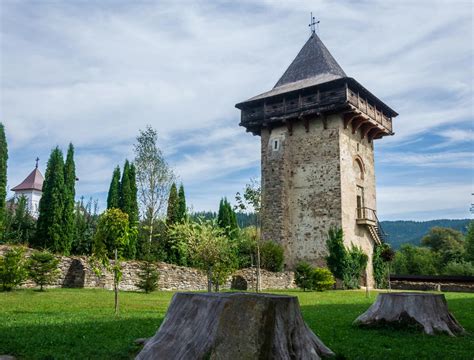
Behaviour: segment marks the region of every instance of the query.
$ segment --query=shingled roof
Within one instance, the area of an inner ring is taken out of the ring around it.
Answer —
[[[33,190],[42,191],[43,182],[44,180],[43,176],[40,171],[36,167],[20,184],[11,189],[13,191],[29,190]]]
[[[291,64],[276,84],[274,89],[287,84],[316,77],[324,77],[324,74],[331,79],[346,77],[345,73],[316,34],[312,32],[312,34]]]
[[[269,97],[276,95],[325,83],[338,79],[347,77],[343,70],[333,57],[317,35],[313,33],[302,48],[296,57],[276,84],[272,90],[266,92],[253,97],[246,101],[252,101]]]

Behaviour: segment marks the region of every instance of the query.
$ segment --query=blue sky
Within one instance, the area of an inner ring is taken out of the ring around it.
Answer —
[[[51,148],[57,145],[65,149],[71,140],[76,147],[77,195],[98,198],[103,208],[113,168],[133,155],[132,147],[139,129],[150,123],[159,133],[161,148],[185,187],[189,204],[195,210],[215,210],[222,195],[232,199],[251,177],[259,177],[259,140],[238,126],[240,113],[233,107],[236,103],[272,88],[309,36],[309,12],[313,11],[320,20],[319,35],[344,70],[400,113],[394,121],[395,136],[376,141],[376,169],[379,218],[387,220],[405,219],[468,218],[473,189],[473,8],[470,1],[246,1],[232,2],[202,1],[147,2],[135,1],[4,1],[0,3],[1,18],[0,59],[0,119],[6,126],[10,155],[8,173],[9,187],[15,186],[32,170],[36,156],[41,158],[40,167],[43,172]]]

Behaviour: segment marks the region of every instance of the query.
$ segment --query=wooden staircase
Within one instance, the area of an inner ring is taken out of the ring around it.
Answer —
[[[376,215],[376,210],[365,207],[360,207],[362,208],[357,208],[356,218],[357,220],[357,224],[364,225],[368,230],[372,238],[376,244],[381,244],[387,241],[387,235],[384,231]]]

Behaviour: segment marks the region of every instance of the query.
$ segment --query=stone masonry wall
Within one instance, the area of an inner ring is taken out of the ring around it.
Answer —
[[[351,126],[344,130],[342,119],[339,121],[340,131],[340,151],[341,173],[341,185],[343,190],[341,194],[342,214],[342,220],[344,235],[345,245],[349,248],[353,245],[359,246],[368,256],[367,275],[369,287],[373,287],[373,273],[372,262],[373,250],[375,243],[366,226],[357,224],[356,214],[357,204],[357,188],[363,189],[363,206],[376,210],[376,192],[374,160],[373,143],[368,142],[367,137],[361,139],[360,130],[353,135]],[[359,165],[359,164],[362,164],[362,172]]]
[[[341,197],[339,141],[339,116],[332,116],[327,119],[327,127],[324,128],[322,117],[312,118],[307,132],[303,121],[295,122],[292,127],[292,134],[284,127],[262,131],[262,189],[263,193],[262,226],[262,235],[266,239],[278,242],[283,246],[285,253],[285,264],[287,269],[293,269],[299,261],[305,261],[316,266],[325,266],[324,258],[327,254],[326,245],[327,232],[331,226],[341,226]],[[275,142],[280,139],[280,147],[275,149]]]
[[[104,272],[103,276],[98,277],[89,262],[89,258],[85,256],[73,256],[69,257],[61,256],[59,265],[60,275],[58,279],[51,287],[103,288],[106,289],[113,289],[113,274],[109,272]],[[206,275],[198,269],[178,266],[160,262],[157,263],[160,274],[158,286],[160,290],[189,291],[203,290],[207,289],[207,282]],[[261,289],[288,289],[295,288],[294,279],[294,274],[291,272],[273,273],[261,269]],[[140,262],[136,261],[126,261],[121,262],[123,275],[119,287],[121,290],[130,291],[138,290],[136,284],[139,280],[138,274],[140,266]],[[228,289],[234,284],[239,284],[241,289],[251,289],[255,287],[256,280],[254,269],[242,269],[233,274],[221,288]],[[0,245],[0,257],[10,246]],[[30,288],[35,286],[34,282],[28,281],[22,286]],[[26,257],[30,255],[33,250],[27,248]]]
[[[324,266],[327,253],[326,244],[328,230],[335,226],[344,228],[345,243],[348,248],[353,244],[362,248],[369,258],[367,269],[368,281],[369,286],[373,286],[372,257],[374,242],[366,226],[357,224],[356,217],[358,186],[363,189],[364,206],[375,210],[376,206],[373,144],[362,138],[359,131],[352,135],[352,128],[344,129],[342,117],[339,113],[327,117],[325,121],[321,116],[309,119],[309,127],[305,127],[304,120],[293,122],[291,130],[284,126],[272,129],[263,129],[261,135],[262,171],[262,238],[280,243],[285,250],[285,269],[293,269],[299,261],[305,261],[315,266]],[[361,171],[356,159],[364,167]]]

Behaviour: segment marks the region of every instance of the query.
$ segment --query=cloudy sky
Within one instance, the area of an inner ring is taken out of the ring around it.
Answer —
[[[65,149],[70,141],[75,145],[78,178],[77,195],[98,198],[103,208],[113,168],[128,158],[133,159],[133,144],[138,131],[149,123],[159,132],[161,148],[185,187],[190,205],[196,210],[216,210],[220,196],[232,199],[250,178],[259,176],[259,140],[238,126],[240,115],[234,104],[272,88],[309,36],[309,12],[313,10],[320,21],[319,35],[347,74],[355,78],[400,113],[394,122],[396,136],[376,141],[376,164],[379,217],[384,220],[407,219],[468,218],[473,189],[473,6],[469,0],[389,1],[228,1],[19,1],[1,0],[0,4],[1,18],[1,63],[0,119],[6,127],[10,155],[8,172],[10,188],[16,185],[34,168],[34,160],[38,155],[43,173],[50,150],[57,145]]]

